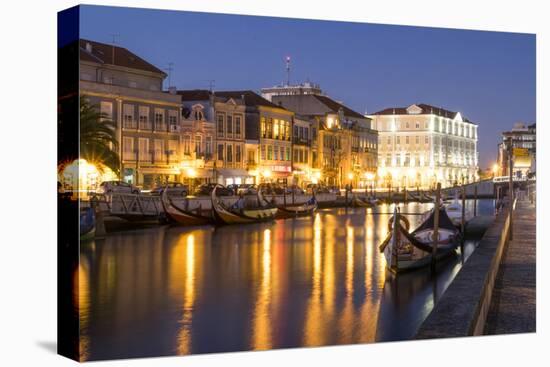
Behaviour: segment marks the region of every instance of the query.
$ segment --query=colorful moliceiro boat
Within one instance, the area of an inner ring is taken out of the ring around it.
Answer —
[[[86,208],[80,208],[80,239],[81,241],[93,239],[95,235],[96,225],[95,217],[95,213],[93,208],[88,207]]]
[[[387,238],[380,246],[380,251],[384,254],[387,266],[390,271],[397,273],[416,269],[431,264],[432,254],[434,242],[434,220],[435,212],[433,208],[426,219],[420,226],[409,234],[409,223],[406,218],[398,213],[396,208],[393,215],[388,224],[390,232]],[[444,208],[439,208],[439,215],[438,237],[436,255],[436,260],[455,254],[460,243],[461,237],[461,233],[448,217]]]
[[[352,200],[352,206],[355,207],[371,207],[376,206],[379,202],[379,200],[375,198],[369,197],[367,197],[363,199],[355,195],[353,195]]]
[[[167,217],[172,221],[180,225],[193,226],[205,225],[214,223],[214,218],[210,215],[203,215],[200,207],[194,210],[189,210],[189,208],[181,208],[175,205],[172,200],[167,193],[167,190],[163,190],[161,197],[161,202]],[[186,201],[187,207],[188,205],[188,201]]]
[[[222,203],[220,199],[216,195],[217,185],[211,193],[212,209],[215,218],[220,222],[226,224],[243,224],[268,221],[273,220],[278,209],[273,205],[262,205],[260,204],[255,207],[247,208],[244,201],[244,197],[242,197],[233,205],[229,207]],[[258,191],[258,203],[262,203],[264,200],[259,196],[261,195]]]
[[[304,216],[312,215],[315,211],[317,209],[318,205],[315,195],[313,195],[307,202],[299,204],[291,204],[284,206],[278,206],[276,216],[278,218],[290,218]]]

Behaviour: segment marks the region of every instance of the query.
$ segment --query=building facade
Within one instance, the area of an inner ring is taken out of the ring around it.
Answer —
[[[180,163],[180,122],[181,110],[179,96],[162,92],[162,84],[167,74],[124,48],[86,40],[80,40],[80,92],[93,104],[97,105],[102,113],[115,122],[117,127],[116,131],[121,161],[121,175],[123,180],[147,189],[157,184],[169,181],[179,181],[181,172]]]
[[[512,144],[513,174],[518,177],[524,177],[536,174],[536,124],[527,125],[523,123],[516,123],[510,131],[506,131],[502,133],[502,141],[498,146],[498,172],[494,173],[500,176],[510,175],[509,166],[510,142]]]
[[[371,119],[360,114],[327,96],[316,94],[301,94],[297,95],[272,95],[272,101],[312,121],[311,137],[317,142],[312,142],[311,163],[310,169],[312,174],[309,180],[323,183],[327,185],[341,187],[347,185],[354,187],[366,187],[368,180],[376,172],[377,154],[377,133],[371,126]]]
[[[273,96],[288,95],[309,95],[311,94],[322,95],[323,93],[319,85],[314,83],[308,82],[303,83],[294,85],[292,84],[282,84],[277,86],[266,88],[261,88],[261,96],[271,102]]]
[[[477,125],[465,118],[458,112],[454,112],[425,104],[414,104],[407,107],[387,108],[372,115],[374,126],[378,131],[378,165],[377,186],[383,187],[431,188],[439,181],[445,187],[467,182],[472,182],[478,178]]]
[[[243,139],[243,153],[246,149],[246,166],[248,170],[247,183],[254,183],[275,182],[281,184],[291,184],[292,174],[292,140],[292,122],[294,113],[268,101],[252,91],[228,91],[216,92],[216,96],[243,105],[245,128]]]
[[[317,139],[318,123],[315,119],[295,114],[293,126],[292,147],[292,163],[293,183],[304,189],[309,184],[317,184],[321,175],[321,170],[318,164],[318,146]]]
[[[181,123],[181,141],[182,159],[181,161],[183,181],[191,187],[195,187],[199,184],[211,182],[214,178],[216,133],[215,126],[215,108],[212,94],[208,91],[204,90],[181,90],[177,92],[181,99],[182,112]]]

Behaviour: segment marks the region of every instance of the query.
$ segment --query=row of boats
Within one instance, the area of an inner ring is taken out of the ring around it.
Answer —
[[[280,218],[289,218],[312,215],[314,211],[319,207],[314,193],[307,202],[298,204],[278,205],[265,199],[259,190],[258,192],[257,205],[251,206],[247,204],[244,196],[239,198],[233,205],[226,205],[216,194],[217,187],[215,187],[211,194],[211,202],[212,210],[206,215],[201,207],[191,210],[187,207],[183,207],[176,205],[171,197],[167,194],[166,189],[161,196],[161,203],[168,219],[176,224],[192,226],[212,224],[243,224],[269,221]],[[188,200],[186,204],[188,207]]]
[[[384,254],[388,269],[395,273],[413,270],[429,265],[434,259],[438,261],[453,254],[458,253],[458,249],[463,237],[461,225],[462,221],[462,207],[457,198],[449,204],[443,204],[439,207],[437,233],[437,240],[435,236],[436,213],[434,208],[426,212],[420,225],[411,232],[409,220],[400,213],[398,205],[394,206],[394,212],[388,223],[388,235],[378,248]],[[259,191],[257,195],[256,205],[249,205],[242,195],[232,206],[225,203],[216,195],[217,186],[211,193],[211,210],[205,211],[201,207],[189,209],[189,201],[185,201],[185,206],[176,205],[165,189],[161,196],[161,202],[167,219],[174,224],[188,226],[195,226],[217,224],[244,224],[270,221],[280,218],[292,218],[312,215],[318,209],[318,203],[314,193],[307,202],[295,204],[278,205],[273,201],[267,201]],[[95,223],[94,212],[90,207],[81,211],[80,224],[81,240],[94,235]],[[358,207],[371,207],[378,204],[380,200],[373,198],[366,198],[362,199],[354,196],[352,200],[352,205]],[[470,219],[466,213],[466,220]]]

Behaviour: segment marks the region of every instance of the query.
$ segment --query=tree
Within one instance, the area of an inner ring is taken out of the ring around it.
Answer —
[[[98,171],[102,171],[105,166],[109,168],[118,175],[120,172],[120,158],[117,152],[119,143],[116,137],[116,123],[107,117],[107,115],[98,111],[97,105],[91,104],[85,96],[80,96],[80,157],[90,162],[96,163]]]

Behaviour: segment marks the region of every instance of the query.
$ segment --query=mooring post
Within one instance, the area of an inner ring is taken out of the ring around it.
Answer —
[[[407,194],[407,188],[405,185],[404,190],[404,202],[406,203],[408,199]]]
[[[477,215],[477,192],[478,194],[477,184],[475,184],[474,189],[474,211],[473,216],[476,217]]]
[[[295,192],[296,186],[295,184],[292,192],[292,204],[296,203],[295,202]]]
[[[348,205],[348,187],[346,184],[345,189],[345,206],[347,209]]]
[[[441,183],[438,182],[437,184],[434,209],[434,220],[433,241],[432,252],[431,265],[431,269],[432,273],[435,273],[436,267],[436,258],[438,243],[439,236],[438,232],[439,222],[439,210],[440,206],[441,188]]]

